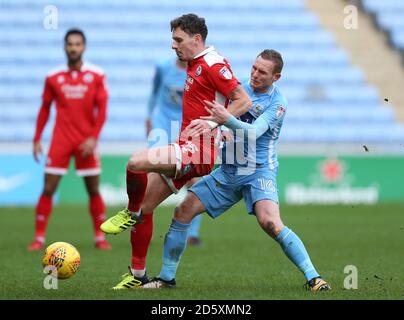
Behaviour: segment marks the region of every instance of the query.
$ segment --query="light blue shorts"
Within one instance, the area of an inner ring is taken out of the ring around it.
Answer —
[[[212,218],[216,218],[226,211],[243,198],[246,206],[248,214],[255,214],[254,209],[254,204],[258,201],[266,199],[278,203],[278,191],[276,182],[277,170],[271,170],[267,167],[257,168],[248,174],[240,174],[237,167],[229,165],[222,165],[210,174],[201,178],[189,191],[194,193],[200,200],[205,207],[207,212]]]

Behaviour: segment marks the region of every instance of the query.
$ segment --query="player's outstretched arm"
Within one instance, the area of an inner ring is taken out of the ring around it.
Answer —
[[[230,93],[229,97],[232,102],[229,106],[228,109],[229,113],[236,117],[238,117],[242,115],[248,111],[251,107],[252,106],[252,102],[250,98],[246,92],[241,85],[239,85]]]
[[[252,103],[248,95],[245,91],[241,85],[237,85],[237,87],[230,93],[229,97],[232,101],[228,108],[229,113],[237,117],[247,112],[251,107]],[[201,119],[196,119],[190,122],[192,123],[187,127],[190,135],[197,136],[211,130],[215,129],[219,124],[219,123],[213,120],[202,121],[200,120],[205,118],[201,117]]]
[[[209,121],[213,121],[219,124],[222,124],[229,128],[233,130],[242,130],[245,136],[247,136],[252,133],[255,138],[258,138],[269,129],[269,125],[267,120],[262,116],[258,117],[256,121],[252,124],[247,123],[239,120],[227,110],[222,105],[215,101],[210,102],[205,100],[205,104],[210,108],[205,108],[210,114],[210,116],[205,116],[200,118]]]

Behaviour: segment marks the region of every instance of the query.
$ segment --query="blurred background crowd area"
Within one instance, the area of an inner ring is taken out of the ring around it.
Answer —
[[[128,143],[145,143],[145,121],[155,64],[160,60],[174,55],[171,49],[170,20],[184,13],[192,12],[205,17],[209,28],[207,43],[212,45],[229,60],[238,78],[247,80],[254,57],[265,48],[272,48],[281,52],[284,58],[285,66],[279,85],[289,101],[289,107],[281,137],[280,149],[289,152],[310,152],[320,146],[361,152],[363,144],[373,146],[375,152],[399,152],[404,146],[404,82],[402,60],[404,49],[404,2],[399,0],[366,0],[350,2],[339,0],[290,0],[286,1],[264,0],[246,1],[242,0],[226,1],[207,0],[177,1],[167,0],[159,1],[135,0],[98,1],[58,0],[52,2],[33,0],[0,0],[0,143],[31,143],[45,77],[48,71],[66,61],[63,49],[63,36],[68,28],[77,27],[85,31],[88,40],[85,59],[103,68],[107,75],[110,96],[108,118],[101,137],[106,146]],[[48,125],[43,138],[49,142],[52,124]]]

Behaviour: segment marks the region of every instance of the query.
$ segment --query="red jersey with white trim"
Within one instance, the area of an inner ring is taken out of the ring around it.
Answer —
[[[105,75],[102,69],[85,61],[79,70],[70,69],[66,66],[62,66],[53,70],[47,75],[44,89],[42,97],[43,99],[42,105],[38,116],[34,142],[40,141],[39,140],[48,118],[51,104],[55,101],[57,111],[55,125],[53,131],[53,140],[64,141],[74,144],[79,144],[90,137],[98,138],[106,117],[106,113],[108,94],[107,88],[105,82]]]
[[[227,106],[229,100],[228,98],[230,94],[237,86],[239,82],[234,75],[229,64],[226,59],[219,54],[213,47],[208,47],[194,58],[193,60],[188,62],[187,71],[187,78],[184,86],[183,103],[183,112],[181,133],[189,125],[192,120],[198,119],[202,116],[207,116],[209,115],[205,108],[204,100],[212,101],[215,100],[223,105]]]

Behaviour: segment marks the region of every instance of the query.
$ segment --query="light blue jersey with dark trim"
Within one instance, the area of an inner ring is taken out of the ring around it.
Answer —
[[[167,144],[176,141],[179,135],[179,131],[181,127],[182,115],[182,101],[184,85],[186,77],[186,71],[179,68],[176,63],[176,58],[170,58],[157,63],[155,75],[153,81],[153,87],[151,95],[148,102],[148,116],[152,124],[152,129],[160,129],[165,131],[168,136],[168,142],[161,138],[161,142],[151,141],[154,146]],[[172,133],[172,129],[171,125],[172,121],[176,122]]]
[[[268,166],[270,170],[274,170],[278,167],[277,150],[278,138],[280,133],[287,107],[287,101],[275,84],[265,93],[255,93],[247,81],[243,85],[252,102],[252,106],[248,112],[238,118],[245,123],[244,129],[237,129],[233,142],[226,142],[222,154],[222,163],[226,165],[232,165],[244,167],[256,166],[261,167]],[[245,130],[251,130],[250,135],[251,139],[248,139]]]

